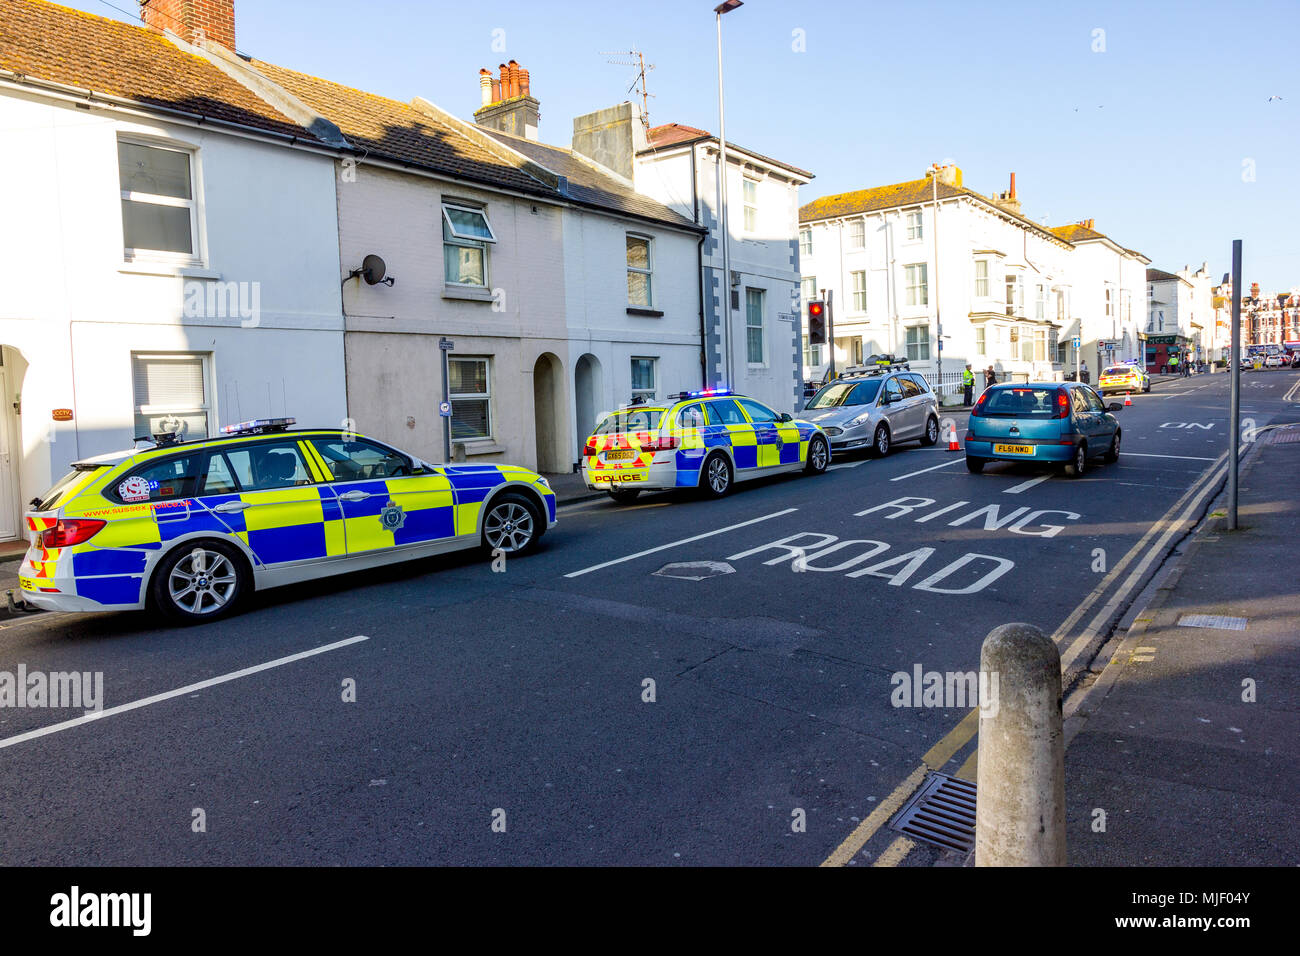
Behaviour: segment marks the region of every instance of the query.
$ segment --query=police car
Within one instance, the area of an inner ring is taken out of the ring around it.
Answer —
[[[1151,388],[1150,379],[1144,368],[1139,366],[1136,362],[1124,362],[1116,365],[1105,367],[1098,379],[1097,390],[1104,396],[1113,393],[1136,392],[1149,392]]]
[[[825,472],[831,458],[829,441],[820,427],[775,411],[753,399],[722,389],[680,392],[665,403],[629,404],[604,417],[584,445],[584,478],[589,489],[606,491],[618,502],[632,501],[643,489],[698,488],[713,498],[727,494],[735,482],[772,474],[801,470],[813,475]]]
[[[506,465],[433,465],[375,440],[337,429],[289,430],[294,418],[254,420],[222,428],[223,438],[181,441],[174,435],[156,436],[148,446],[73,463],[73,470],[33,503],[26,517],[31,543],[19,572],[21,589],[30,604],[56,611],[128,610],[156,606],[173,617],[193,621],[213,619],[231,612],[252,591],[478,546],[509,554],[525,554],[556,521],[556,498],[544,478],[524,468]]]

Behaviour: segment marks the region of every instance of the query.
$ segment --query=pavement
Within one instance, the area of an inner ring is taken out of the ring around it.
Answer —
[[[1066,782],[1069,859],[1072,865],[1293,866],[1300,864],[1300,825],[1294,812],[1294,795],[1300,784],[1300,577],[1297,573],[1300,509],[1294,480],[1300,472],[1300,425],[1265,432],[1249,451],[1242,466],[1238,530],[1226,531],[1222,497],[1173,563],[1102,672],[1073,728],[1067,721]],[[1300,404],[1286,417],[1300,422]]]

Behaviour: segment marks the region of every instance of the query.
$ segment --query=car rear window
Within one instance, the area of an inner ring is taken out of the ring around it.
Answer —
[[[1049,387],[1013,387],[992,390],[985,393],[986,397],[981,400],[972,411],[972,416],[1016,418],[1053,418],[1056,414],[1058,389]]]
[[[108,466],[94,466],[83,468],[76,468],[64,476],[45,492],[33,499],[30,503],[33,510],[39,512],[54,510],[102,475]]]
[[[1123,366],[1113,366],[1105,369],[1103,373],[1105,375],[1122,375],[1133,371],[1133,367]]]
[[[864,382],[837,382],[826,385],[810,401],[805,408],[812,409],[867,405],[875,400],[880,384],[879,378]]]
[[[660,408],[625,410],[610,414],[597,427],[594,434],[603,435],[652,430],[657,428],[665,409]]]

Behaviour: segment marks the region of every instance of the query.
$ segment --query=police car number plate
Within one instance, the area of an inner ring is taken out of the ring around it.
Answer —
[[[1035,448],[1031,445],[1007,444],[994,444],[994,454],[1005,454],[1028,455],[1032,456]]]
[[[605,461],[626,461],[634,459],[634,452],[630,449],[625,450],[613,450],[605,452]]]

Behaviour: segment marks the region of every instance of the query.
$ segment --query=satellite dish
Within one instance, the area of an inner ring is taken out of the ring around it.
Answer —
[[[386,264],[380,256],[373,254],[369,254],[364,257],[361,272],[363,278],[367,284],[374,285],[384,280],[386,272]]]

